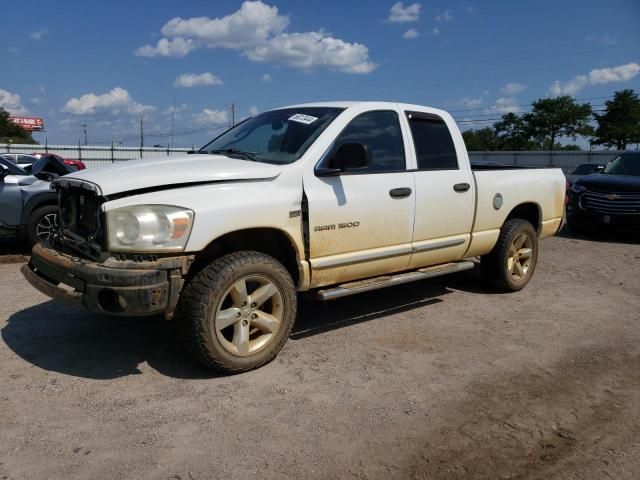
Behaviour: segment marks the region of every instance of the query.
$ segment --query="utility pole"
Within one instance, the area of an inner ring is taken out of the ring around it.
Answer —
[[[232,122],[231,126],[234,127],[235,127],[235,103],[231,103],[231,110]]]
[[[87,125],[88,124],[84,123],[82,125],[84,133],[84,145],[86,146],[88,145],[87,138]]]
[[[173,150],[174,140],[174,134],[175,120],[176,100],[176,95],[174,92],[173,107],[172,117],[171,130],[171,143],[170,145]]]
[[[144,146],[144,136],[143,123],[143,119],[141,116],[140,121],[140,148],[142,149]]]

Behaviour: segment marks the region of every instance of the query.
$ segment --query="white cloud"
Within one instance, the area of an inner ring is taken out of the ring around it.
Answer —
[[[494,103],[491,107],[486,109],[484,113],[496,113],[500,114],[513,113],[518,113],[521,109],[516,98],[514,97],[499,97]]]
[[[266,73],[262,75],[262,81],[267,83],[272,81],[272,76],[270,74]]]
[[[467,6],[464,10],[464,12],[468,14],[472,14],[475,13],[475,8],[472,6]]]
[[[72,98],[68,100],[62,110],[64,112],[76,115],[84,115],[102,112],[110,112],[116,114],[122,111],[136,115],[151,112],[155,107],[143,105],[134,101],[126,89],[115,87],[109,92],[99,95],[92,93],[85,94],[77,98]]]
[[[414,22],[418,20],[420,15],[421,9],[421,3],[415,3],[404,7],[403,2],[399,1],[391,7],[390,12],[388,19],[389,22],[395,23]]]
[[[610,68],[596,69],[589,71],[589,83],[592,85],[604,84],[612,82],[617,82],[628,81],[640,73],[640,64],[636,63],[630,63],[628,64]]]
[[[438,22],[442,23],[452,21],[454,17],[453,16],[450,10],[445,10],[443,13],[436,15],[435,20]]]
[[[574,95],[588,84],[588,77],[584,75],[579,75],[568,81],[563,83],[557,80],[552,84],[549,90],[551,94],[555,96],[564,95]]]
[[[183,104],[175,105],[175,112],[176,116],[181,113],[186,111],[189,110],[189,106],[185,103],[181,103]],[[172,104],[160,112],[164,116],[172,116],[174,113],[174,107]]]
[[[523,91],[527,88],[527,85],[515,82],[510,82],[506,84],[501,88],[501,92],[508,96],[517,94]]]
[[[20,51],[21,50],[15,47],[8,47],[7,50],[10,53],[14,54],[18,54]]]
[[[439,35],[440,33],[440,31],[438,27],[434,27],[431,31],[431,32],[435,37],[435,35]]]
[[[193,123],[200,125],[216,125],[223,124],[228,122],[228,112],[225,110],[220,110],[204,108],[202,112],[193,115]]]
[[[418,37],[419,36],[419,32],[416,29],[412,28],[403,33],[403,38],[408,39],[413,39]]]
[[[346,42],[323,31],[296,33],[288,33],[284,31],[289,24],[289,16],[279,14],[278,8],[257,0],[244,2],[236,12],[220,18],[198,17],[184,19],[176,17],[168,21],[161,29],[163,36],[155,45],[145,45],[134,51],[135,55],[148,57],[163,56],[184,57],[196,48],[222,48],[240,51],[249,60],[257,62],[266,62],[306,70],[311,70],[317,67],[324,67],[349,73],[369,73],[377,66],[369,58],[368,48],[363,44]]]
[[[481,98],[464,97],[459,100],[458,100],[457,104],[467,108],[476,108],[480,106],[483,102],[483,98]]]
[[[29,99],[29,102],[35,105],[39,105],[45,103],[46,101],[45,99],[37,97],[33,97]]]
[[[615,82],[621,82],[630,80],[640,73],[640,64],[636,63],[629,63],[627,64],[608,68],[594,69],[585,75],[579,75],[564,83],[557,80],[550,86],[549,91],[553,96],[564,95],[574,95],[588,85],[597,85]]]
[[[175,79],[174,86],[179,87],[184,87],[186,88],[197,87],[219,85],[223,84],[222,80],[215,75],[209,72],[204,72],[206,73],[198,74],[190,73],[182,74]]]
[[[134,53],[136,56],[149,57],[161,56],[174,57],[184,57],[196,47],[192,39],[177,38],[170,40],[166,38],[161,38],[157,43],[155,47],[150,45],[146,45],[135,50]]]
[[[258,107],[254,105],[255,106],[251,106],[248,111],[251,116],[254,116],[258,114],[259,112]]]
[[[44,30],[41,30],[33,32],[30,34],[30,38],[37,41],[42,39],[48,32],[45,28]]]
[[[10,113],[16,115],[24,115],[28,113],[28,111],[22,104],[20,95],[12,93],[6,90],[0,88],[0,106],[6,110]]]
[[[348,73],[369,73],[375,69],[377,65],[369,61],[368,48],[362,44],[346,42],[340,39],[327,36],[322,32],[308,32],[304,33],[281,34],[243,53],[252,61],[285,65],[289,67],[306,70],[311,70],[316,67],[327,67]]]

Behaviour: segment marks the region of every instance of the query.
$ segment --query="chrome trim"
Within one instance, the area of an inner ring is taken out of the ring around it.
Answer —
[[[388,277],[380,277],[380,281],[376,282],[374,277],[369,283],[365,283],[361,286],[356,285],[362,282],[354,282],[350,284],[345,284],[330,288],[316,291],[316,297],[322,300],[331,300],[355,294],[387,287],[436,277],[452,273],[473,269],[475,265],[472,261],[462,261],[454,263],[425,268],[417,271],[413,271],[399,274]]]
[[[385,247],[382,249],[369,250],[362,252],[357,252],[350,254],[339,254],[326,257],[321,257],[310,261],[312,269],[320,270],[330,268],[339,267],[376,260],[380,260],[393,257],[411,254],[413,250],[411,244],[392,247]],[[345,258],[334,258],[343,255],[349,255]]]
[[[443,240],[445,241],[431,243],[420,246],[414,246],[412,250],[413,253],[417,253],[445,248],[447,248],[464,244],[468,240],[464,239],[456,239],[452,240]]]

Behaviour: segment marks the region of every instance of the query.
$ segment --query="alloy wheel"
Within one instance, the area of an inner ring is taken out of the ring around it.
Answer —
[[[250,275],[237,280],[224,294],[213,319],[213,327],[219,341],[225,350],[234,355],[241,356],[246,356],[254,354],[266,347],[274,338],[282,323],[283,315],[283,295],[278,286],[269,278],[263,275]]]

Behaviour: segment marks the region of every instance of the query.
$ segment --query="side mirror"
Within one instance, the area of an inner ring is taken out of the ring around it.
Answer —
[[[5,177],[10,174],[10,172],[8,168],[3,165],[0,165],[0,180],[4,180]]]
[[[359,143],[344,143],[332,154],[326,166],[321,167],[316,170],[317,176],[326,176],[337,175],[341,172],[348,170],[356,170],[365,168],[370,165],[372,156],[370,149],[366,145]]]

